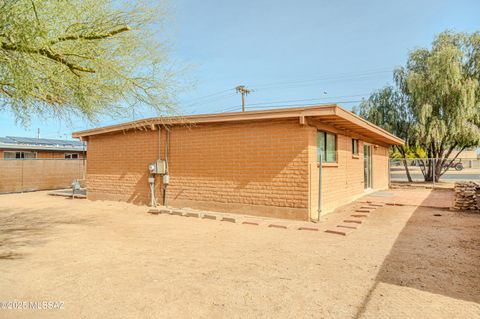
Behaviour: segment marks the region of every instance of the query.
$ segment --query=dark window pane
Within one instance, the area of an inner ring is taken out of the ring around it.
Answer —
[[[358,139],[352,139],[352,154],[354,155],[358,155],[358,147],[359,143]]]

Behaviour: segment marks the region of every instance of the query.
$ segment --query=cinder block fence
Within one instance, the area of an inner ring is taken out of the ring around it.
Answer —
[[[0,160],[0,193],[7,193],[54,189],[69,188],[74,179],[83,179],[86,163],[83,159],[77,160],[53,159],[25,159],[21,160]]]

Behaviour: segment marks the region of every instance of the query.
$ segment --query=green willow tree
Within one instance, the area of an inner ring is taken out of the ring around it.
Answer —
[[[416,136],[414,126],[414,119],[411,111],[410,98],[392,86],[388,86],[375,92],[366,100],[361,103],[358,109],[353,110],[358,114],[369,121],[378,125],[384,129],[401,138],[405,141],[405,145],[395,145],[393,151],[398,152],[403,160],[415,154],[416,146]],[[412,183],[412,180],[406,159],[403,161],[408,181]]]
[[[426,181],[438,180],[447,171],[449,164],[466,148],[480,146],[480,33],[469,34],[463,33],[444,32],[435,38],[431,49],[417,49],[410,53],[406,66],[398,69],[394,72],[396,90],[408,100],[406,107],[407,117],[404,116],[402,103],[396,105],[401,109],[393,118],[387,119],[393,123],[402,123],[407,120],[410,128],[403,133],[413,137],[413,140],[407,139],[407,148],[418,147],[425,151],[428,158],[436,158],[436,161],[420,160],[422,172]],[[369,113],[381,112],[385,106],[380,103],[372,104],[367,101],[360,106],[360,114],[368,117]],[[385,123],[374,121],[405,139],[405,135],[386,127]],[[456,150],[460,150],[453,160],[448,157]],[[375,100],[375,92],[369,100]]]
[[[169,113],[174,110],[175,76],[168,61],[168,44],[162,37],[162,22],[166,15],[160,6],[128,1],[96,0],[0,0],[0,111],[9,110],[25,125],[33,115],[67,118],[75,114],[93,120],[99,115],[123,116],[135,105],[149,106],[161,113]]]

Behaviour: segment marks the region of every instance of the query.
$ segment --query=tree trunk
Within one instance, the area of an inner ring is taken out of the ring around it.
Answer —
[[[424,178],[425,182],[433,182],[433,181],[435,177],[435,182],[438,182],[442,174],[441,172],[442,168],[442,165],[443,161],[438,159],[428,159],[428,161],[424,175]]]
[[[404,146],[397,146],[398,151],[399,151],[403,158],[402,161],[403,161],[406,174],[408,182],[413,182],[411,175],[409,171],[408,164],[406,158],[406,154]]]
[[[450,166],[465,149],[467,147],[462,147],[455,156],[451,160],[449,157],[453,148],[453,146],[446,154],[442,154],[440,158],[435,159],[435,168],[433,168],[433,164],[434,160],[429,158],[428,163],[428,169],[424,174],[424,178],[426,182],[433,182],[433,169],[435,169],[435,182],[438,182],[441,176],[445,173],[451,168]]]
[[[405,158],[403,160],[404,165],[407,178],[408,182],[413,182],[413,181],[410,174],[408,166],[408,164]]]

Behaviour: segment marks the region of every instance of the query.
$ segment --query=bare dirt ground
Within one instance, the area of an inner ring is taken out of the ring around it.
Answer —
[[[0,318],[306,318],[480,318],[480,215],[411,206],[378,208],[358,230],[345,237],[327,233],[277,229],[166,215],[149,215],[146,208],[116,202],[94,202],[47,196],[45,192],[0,196],[0,301],[64,301],[64,310],[20,310],[0,309]],[[336,222],[350,208],[344,207],[340,212],[330,215],[326,224]]]

